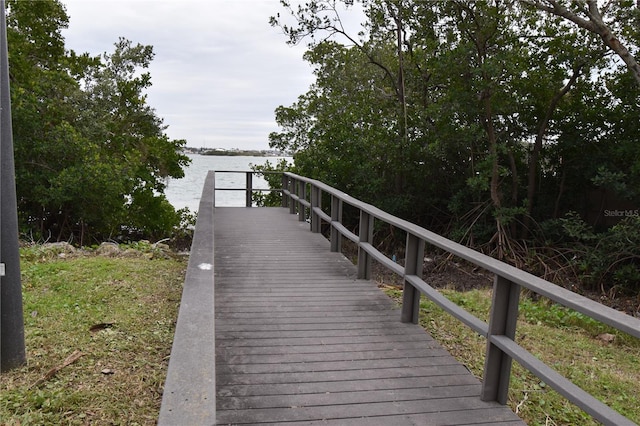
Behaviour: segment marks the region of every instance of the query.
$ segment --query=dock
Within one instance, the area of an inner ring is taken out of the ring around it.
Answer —
[[[480,400],[480,382],[418,325],[400,322],[400,309],[373,281],[356,279],[356,268],[344,255],[329,251],[329,243],[322,235],[309,232],[309,225],[282,208],[217,208],[214,213],[216,366],[217,404],[216,421],[217,425],[238,424],[432,425],[500,424],[509,425],[524,424],[507,406]]]

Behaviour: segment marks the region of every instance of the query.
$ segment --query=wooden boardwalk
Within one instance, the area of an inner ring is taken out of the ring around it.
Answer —
[[[309,224],[302,222],[282,208],[216,208],[214,213],[215,281],[216,424],[268,424],[403,425],[524,424],[508,407],[480,400],[480,383],[466,368],[452,357],[418,325],[400,323],[400,309],[370,281],[356,280],[356,268],[340,254],[330,252],[328,241],[320,235],[309,232]]]

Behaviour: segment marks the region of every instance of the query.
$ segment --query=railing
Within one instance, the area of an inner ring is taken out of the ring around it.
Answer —
[[[506,404],[513,359],[594,418],[604,424],[627,425],[636,424],[591,395],[545,364],[517,343],[515,339],[520,290],[522,286],[536,293],[635,337],[640,338],[640,320],[579,295],[514,267],[461,245],[416,225],[393,216],[373,206],[358,200],[321,182],[290,173],[283,173],[283,207],[289,207],[291,214],[297,214],[300,221],[310,220],[312,232],[320,232],[322,221],[330,225],[330,251],[341,251],[341,240],[344,236],[358,246],[358,278],[367,279],[371,277],[372,260],[375,260],[404,279],[401,321],[417,323],[418,319],[420,295],[423,294],[450,314],[487,339],[481,399]],[[422,272],[425,244],[430,244],[495,274],[493,293],[489,325],[446,298],[422,279]],[[406,232],[406,246],[405,267],[401,266],[376,249],[373,243],[374,220],[382,221]],[[359,210],[360,217],[357,236],[342,224],[342,212],[345,204]],[[323,198],[330,199],[330,205],[324,211],[322,204]]]
[[[253,174],[280,174],[283,172],[267,171],[258,172],[254,171],[239,171],[221,170],[213,171],[214,187],[213,204],[215,208],[215,191],[241,191],[245,192],[245,207],[253,207],[252,196],[253,192],[267,192],[276,191],[280,193],[281,189],[263,188],[253,188]],[[245,186],[240,188],[230,187],[217,187],[215,183],[215,175],[224,173],[229,174],[245,174]]]
[[[214,265],[214,229],[213,225],[214,213],[214,173],[209,172],[204,183],[185,278],[178,317],[164,388],[158,422],[158,426],[215,424],[216,414],[216,368],[214,356],[203,356],[202,348],[215,348],[215,331],[214,292],[215,288]]]

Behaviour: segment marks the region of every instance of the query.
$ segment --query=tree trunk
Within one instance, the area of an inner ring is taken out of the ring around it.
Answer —
[[[395,188],[396,194],[402,193],[404,182],[404,175],[403,171],[405,166],[404,162],[405,152],[408,145],[408,132],[407,113],[405,89],[404,56],[403,47],[404,41],[404,37],[401,16],[401,11],[398,6],[396,13],[392,15],[396,25],[397,48],[398,62],[397,91],[401,114],[401,126],[399,130],[400,134],[400,145],[398,148],[398,164],[396,168]]]
[[[499,190],[499,170],[497,146],[497,138],[496,136],[492,118],[492,112],[491,99],[490,95],[485,94],[483,99],[484,109],[484,118],[485,128],[489,144],[490,155],[492,159],[492,166],[490,186],[490,193],[492,202],[495,208],[501,208],[501,198]]]
[[[565,188],[566,172],[567,171],[563,170],[557,197],[556,198],[554,209],[553,218],[557,219],[559,215],[560,205],[562,197],[564,194]]]
[[[629,51],[612,33],[606,25],[603,25],[603,29],[599,34],[605,45],[617,54],[624,62],[634,78],[637,84],[640,86],[640,65]]]
[[[501,200],[501,195],[499,187],[499,167],[497,143],[497,138],[493,122],[491,99],[491,94],[487,93],[483,93],[484,121],[486,131],[489,144],[489,154],[492,160],[492,165],[490,185],[490,194],[493,206],[497,214],[495,215],[496,225],[496,233],[493,239],[496,242],[498,259],[503,259],[505,254],[505,241],[506,237],[504,228],[499,211],[502,207]]]
[[[636,81],[636,82],[640,87],[640,66],[633,55],[629,51],[612,32],[610,28],[606,24],[598,8],[596,0],[589,0],[588,3],[590,18],[596,28],[596,32],[601,38],[606,46],[608,47],[620,57],[624,62]]]
[[[556,108],[559,102],[569,91],[579,76],[581,71],[582,64],[575,68],[569,80],[563,88],[555,94],[550,103],[542,120],[539,125],[534,144],[529,161],[528,176],[526,214],[523,219],[523,225],[521,239],[527,239],[531,220],[531,215],[535,199],[535,194],[537,190],[537,186],[539,165],[539,159],[542,148],[545,135],[548,129],[549,123]]]

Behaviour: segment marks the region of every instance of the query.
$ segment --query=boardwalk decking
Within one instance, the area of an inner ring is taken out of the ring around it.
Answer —
[[[214,213],[215,279],[216,424],[270,424],[401,425],[524,424],[508,407],[480,401],[480,382],[417,325],[401,323],[399,310],[372,282],[355,279],[356,269],[345,257],[329,251],[329,243],[321,235],[309,233],[309,225],[282,208],[217,208]]]

